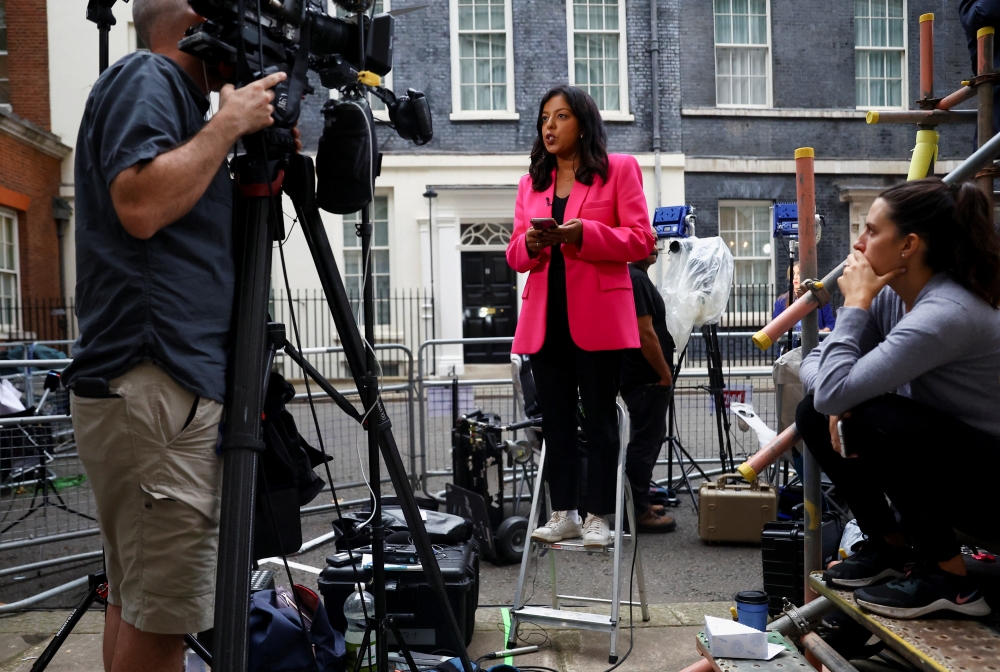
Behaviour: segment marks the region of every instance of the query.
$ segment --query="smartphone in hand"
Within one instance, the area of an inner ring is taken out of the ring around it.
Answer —
[[[534,229],[541,230],[545,230],[555,228],[558,224],[554,218],[532,218],[530,221]]]

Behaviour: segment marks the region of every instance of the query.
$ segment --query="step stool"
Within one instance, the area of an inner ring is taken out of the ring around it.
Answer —
[[[563,540],[557,543],[544,543],[530,538],[530,532],[545,521],[539,521],[540,502],[544,493],[548,504],[547,489],[543,477],[546,452],[543,440],[537,469],[528,527],[529,537],[524,549],[511,615],[508,649],[516,647],[518,625],[523,622],[559,627],[610,632],[609,664],[617,663],[617,640],[620,627],[621,597],[621,555],[623,539],[630,540],[635,557],[635,565],[639,596],[639,603],[631,602],[631,594],[623,604],[627,606],[640,606],[643,622],[650,619],[645,592],[642,558],[635,541],[636,522],[631,490],[625,474],[625,459],[629,433],[627,420],[622,405],[617,404],[620,433],[620,448],[618,461],[616,490],[617,498],[612,544],[602,549],[585,548],[581,538]],[[611,599],[559,594],[557,586],[557,552],[613,553],[614,567]],[[550,562],[551,590],[551,608],[524,606],[527,571],[532,553],[539,553],[547,549]],[[560,609],[560,599],[611,605],[611,616],[572,610]],[[627,514],[631,533],[623,533],[623,505]]]

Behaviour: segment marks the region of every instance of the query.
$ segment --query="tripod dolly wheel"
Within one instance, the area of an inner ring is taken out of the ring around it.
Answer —
[[[500,555],[512,562],[521,562],[528,531],[528,520],[520,516],[513,516],[504,520],[497,529],[496,536]]]

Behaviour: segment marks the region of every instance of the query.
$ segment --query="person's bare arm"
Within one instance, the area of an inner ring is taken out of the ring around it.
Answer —
[[[128,233],[137,238],[148,239],[161,229],[187,214],[204,194],[214,178],[231,147],[240,137],[271,126],[274,94],[270,89],[285,78],[285,73],[276,73],[238,89],[226,84],[220,93],[220,109],[202,129],[186,143],[157,157],[148,163],[134,165],[120,172],[111,183],[110,194],[120,221]]]
[[[658,338],[652,324],[652,316],[646,315],[637,317],[640,340],[640,348],[644,357],[660,377],[659,385],[671,386],[673,382],[670,365],[666,361]]]

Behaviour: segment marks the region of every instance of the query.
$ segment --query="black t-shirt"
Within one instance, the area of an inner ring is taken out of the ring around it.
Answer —
[[[675,346],[666,326],[665,317],[665,303],[646,272],[629,263],[629,271],[632,282],[637,317],[652,316],[652,326],[658,338],[666,362],[672,366],[673,353]],[[623,358],[621,378],[621,390],[624,392],[640,385],[659,383],[660,376],[645,358],[640,349],[625,349]]]
[[[118,61],[97,80],[88,99],[76,144],[75,177],[77,276],[76,296],[80,335],[73,348],[74,361],[62,378],[68,386],[78,377],[112,378],[124,374],[142,360],[153,360],[190,392],[219,401],[224,401],[227,351],[235,284],[235,270],[232,234],[232,188],[228,166],[223,161],[209,187],[190,212],[144,241],[130,235],[121,225],[110,195],[110,184],[120,172],[178,147],[203,129],[209,101],[176,62],[164,56],[139,51]]]
[[[546,342],[561,343],[571,341],[568,319],[565,259],[561,251],[561,245],[557,244],[550,247],[550,258],[548,274],[548,289],[546,335]],[[552,207],[552,216],[558,224],[562,225],[569,196],[561,198],[555,196]]]

